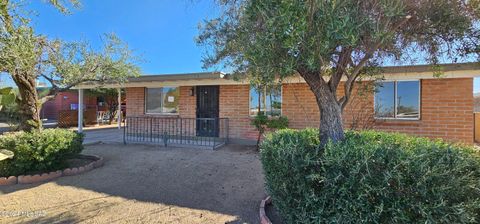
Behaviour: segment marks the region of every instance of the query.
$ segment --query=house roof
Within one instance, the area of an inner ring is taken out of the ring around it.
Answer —
[[[404,73],[412,73],[429,72],[433,72],[434,68],[432,65],[411,65],[407,66],[389,66],[381,67],[385,74]],[[440,64],[439,66],[443,72],[459,71],[472,70],[480,70],[480,63],[475,63],[472,62],[468,63],[460,63]]]
[[[227,74],[220,72],[200,72],[198,73],[191,73],[169,74],[147,75],[141,75],[143,76],[129,78],[127,82],[122,84],[114,83],[110,83],[100,84],[93,82],[89,82],[78,85],[74,88],[79,89],[86,89],[98,87],[108,88],[131,87],[150,87],[173,86],[185,86],[208,85],[219,85],[238,84],[243,82],[235,81],[231,78],[227,78]]]
[[[195,79],[193,80],[213,79],[217,79],[224,78],[225,74],[226,73],[218,72],[199,72],[197,73],[190,73],[168,74],[147,75],[143,75],[138,77],[129,78],[129,82],[143,82],[168,81],[188,80]]]
[[[98,87],[110,88],[129,87],[150,87],[173,86],[186,86],[209,85],[224,85],[247,84],[248,80],[234,80],[231,76],[221,72],[200,72],[198,73],[164,74],[152,75],[143,75],[139,77],[128,78],[128,82],[122,84],[114,83],[106,83],[101,85],[97,83],[88,82],[76,86],[77,89],[86,89]],[[433,75],[435,71],[442,71],[441,78],[470,78],[480,76],[480,63],[455,63],[453,64],[440,64],[437,70],[431,65],[390,66],[382,67],[383,75],[384,79],[389,80],[429,79],[438,78]],[[299,76],[294,76],[285,80],[286,83],[297,83],[306,82]]]

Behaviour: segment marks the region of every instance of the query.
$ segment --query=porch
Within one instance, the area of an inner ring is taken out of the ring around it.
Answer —
[[[85,103],[85,89],[78,89],[78,102],[75,107],[68,110],[59,110],[59,116],[58,127],[70,127],[74,124],[78,125],[77,126],[77,132],[82,133],[85,125],[102,124],[104,125],[110,116],[108,111],[100,110],[98,109],[98,105],[90,105]],[[122,107],[122,92],[121,88],[117,88],[117,107],[115,111],[117,128],[120,129],[122,128],[122,121],[124,121],[125,113],[126,108]]]
[[[161,87],[141,90],[145,94],[151,90],[150,95],[143,95],[138,99],[130,91],[127,97],[128,116],[123,112],[121,107],[119,107],[117,113],[118,134],[123,137],[121,139],[124,144],[134,143],[153,144],[165,146],[180,146],[185,145],[203,148],[215,149],[227,144],[229,137],[229,118],[220,117],[220,101],[219,90],[220,86],[216,85],[204,86],[187,87],[183,86],[173,87]],[[83,132],[84,125],[88,123],[89,111],[83,102],[84,89],[78,89],[78,114],[75,114],[78,119],[77,124],[78,132]],[[105,139],[99,137],[95,140],[87,140],[86,143],[110,141],[109,138]],[[121,100],[121,89],[118,87],[118,100]],[[91,136],[95,131],[91,134],[87,133],[87,139],[91,139]],[[116,140],[112,141],[117,143],[119,138],[111,136]],[[95,133],[102,135],[99,131]],[[189,101],[188,105],[184,101]],[[141,113],[137,112],[141,109]]]

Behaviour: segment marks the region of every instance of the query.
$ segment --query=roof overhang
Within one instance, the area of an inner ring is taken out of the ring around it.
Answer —
[[[123,83],[106,83],[88,82],[75,86],[76,89],[89,89],[101,87],[102,88],[114,88],[137,87],[151,87],[174,86],[186,86],[209,85],[229,85],[243,83],[240,81],[236,81],[230,78],[227,78],[227,74],[220,72],[202,72],[200,73],[169,74],[155,75],[141,75],[143,76],[129,78],[127,82]]]
[[[248,80],[235,80],[230,76],[220,72],[204,72],[202,73],[170,74],[160,75],[145,75],[133,78],[129,78],[127,82],[121,84],[117,83],[106,83],[102,84],[89,82],[78,85],[74,88],[79,89],[90,89],[99,87],[104,88],[148,87],[152,88],[166,86],[188,86],[211,85],[229,85],[248,84]],[[480,76],[480,63],[459,63],[455,64],[441,64],[435,68],[431,65],[396,66],[381,67],[382,74],[382,78],[386,80],[401,80],[424,79],[447,78],[471,78]],[[289,78],[285,79],[285,83],[304,83],[304,79],[297,75]],[[435,76],[435,71],[441,71],[441,77]],[[362,80],[368,80],[368,78]]]

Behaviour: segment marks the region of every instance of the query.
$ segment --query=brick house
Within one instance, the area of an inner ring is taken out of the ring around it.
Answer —
[[[149,132],[152,137],[155,129],[161,135],[160,127],[146,123],[156,119],[180,120],[181,125],[173,127],[176,133],[187,133],[183,123],[187,119],[212,118],[228,119],[226,133],[217,124],[208,128],[218,129],[212,133],[218,137],[219,131],[225,134],[229,141],[253,143],[258,133],[250,122],[259,109],[268,114],[286,116],[289,120],[289,127],[294,128],[319,127],[319,112],[314,95],[300,76],[287,79],[277,87],[259,90],[252,88],[247,80],[235,80],[228,75],[220,73],[194,73],[192,74],[154,75],[132,78],[121,86],[113,84],[104,86],[110,88],[126,88],[127,122],[129,117],[151,119],[137,123],[136,132]],[[474,143],[474,130],[473,111],[474,107],[473,86],[473,78],[479,75],[480,66],[474,63],[442,64],[442,75],[436,78],[430,65],[383,67],[383,80],[373,85],[373,81],[365,80],[355,88],[355,92],[343,115],[345,128],[370,128],[387,131],[401,132],[419,136],[438,138],[467,143]],[[207,128],[196,121],[191,135],[200,136],[200,128]],[[91,83],[78,86],[79,90],[91,88],[96,85]],[[361,91],[366,86],[373,86],[377,91]],[[340,84],[339,95],[344,94]],[[133,119],[129,124],[134,125]]]

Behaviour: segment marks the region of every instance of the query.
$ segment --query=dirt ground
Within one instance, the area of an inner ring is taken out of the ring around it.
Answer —
[[[156,146],[111,144],[88,145],[83,153],[103,156],[106,161],[105,166],[77,176],[62,177],[49,183],[0,187],[0,223],[258,223],[259,201],[266,196],[261,165],[255,149],[242,146],[230,145],[215,151],[202,149],[180,148],[165,148]]]

